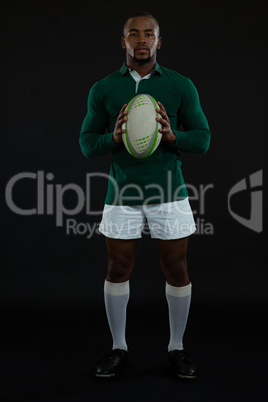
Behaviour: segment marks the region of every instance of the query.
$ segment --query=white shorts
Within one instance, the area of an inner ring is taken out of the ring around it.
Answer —
[[[105,205],[103,212],[102,220],[99,226],[99,231],[107,237],[117,239],[136,239],[142,237],[142,233],[146,234],[144,225],[147,221],[151,237],[165,240],[176,239],[187,237],[196,231],[196,227],[188,198],[178,201],[160,204],[129,206],[125,206]]]

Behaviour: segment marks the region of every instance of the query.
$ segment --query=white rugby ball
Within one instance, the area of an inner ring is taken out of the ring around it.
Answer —
[[[123,142],[128,152],[133,156],[140,159],[148,157],[156,150],[161,140],[162,135],[158,130],[162,127],[160,123],[156,121],[156,117],[162,117],[156,110],[159,107],[155,99],[151,96],[147,94],[139,94],[132,99],[128,104],[126,109],[128,120],[121,127],[126,130],[122,135]]]

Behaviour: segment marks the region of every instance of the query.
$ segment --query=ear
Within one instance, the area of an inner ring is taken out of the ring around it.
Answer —
[[[158,39],[158,44],[157,49],[160,49],[162,44],[162,39],[160,36]]]
[[[123,37],[121,37],[121,44],[123,49],[127,48],[126,47],[125,42],[125,38]]]

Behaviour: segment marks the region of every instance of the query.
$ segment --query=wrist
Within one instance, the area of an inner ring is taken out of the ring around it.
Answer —
[[[177,138],[174,132],[172,130],[171,134],[170,139],[169,141],[170,145],[175,145]]]
[[[122,136],[118,136],[116,137],[113,133],[112,140],[114,143],[114,144],[118,145],[122,143],[123,139],[122,141]]]

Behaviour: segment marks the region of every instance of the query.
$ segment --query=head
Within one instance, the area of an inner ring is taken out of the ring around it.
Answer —
[[[160,35],[159,25],[156,19],[150,14],[146,12],[138,12],[127,19],[124,25],[123,32],[123,36],[121,39],[123,49],[126,49],[126,58],[127,63],[144,64],[151,62],[155,63],[157,50],[160,49],[162,41]]]

